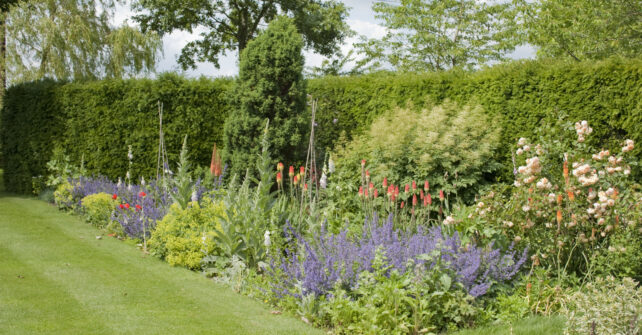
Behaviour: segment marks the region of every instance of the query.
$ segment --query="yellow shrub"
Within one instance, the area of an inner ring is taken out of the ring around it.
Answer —
[[[108,193],[100,193],[92,194],[85,197],[81,200],[82,209],[82,213],[86,220],[88,222],[100,228],[106,227],[111,222],[111,214],[117,204]]]
[[[56,205],[57,205],[59,209],[73,209],[73,197],[72,193],[73,189],[72,185],[66,181],[59,185],[54,193],[54,201]]]
[[[172,265],[184,266],[191,269],[201,269],[201,259],[215,250],[214,238],[216,229],[221,229],[219,215],[224,215],[224,204],[218,201],[206,200],[201,205],[192,202],[185,210],[176,205],[172,205],[168,213],[157,225],[148,243],[149,250],[154,254],[164,259]]]

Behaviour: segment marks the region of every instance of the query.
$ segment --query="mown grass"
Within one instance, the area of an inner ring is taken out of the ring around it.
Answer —
[[[155,258],[145,255],[130,245],[109,237],[95,239],[101,232],[82,222],[79,218],[62,213],[47,203],[30,198],[0,194],[0,333],[19,334],[284,334],[324,333],[292,317],[281,315],[272,315],[266,305],[235,293],[228,288],[214,283],[199,274],[180,268],[174,268]]]
[[[554,317],[550,318],[546,317],[531,317],[526,319],[520,320],[511,325],[507,324],[482,327],[472,329],[468,329],[453,333],[450,335],[554,335],[563,334],[565,323],[563,318],[559,317]]]

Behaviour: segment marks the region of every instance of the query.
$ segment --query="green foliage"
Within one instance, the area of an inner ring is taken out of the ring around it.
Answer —
[[[473,67],[493,61],[504,59],[506,54],[512,51],[519,42],[516,24],[514,18],[514,6],[509,2],[491,3],[472,0],[401,0],[400,3],[375,2],[373,6],[376,17],[382,21],[388,32],[381,40],[363,40],[357,46],[365,53],[367,61],[373,62],[372,67],[377,68],[387,64],[398,70],[409,72],[420,71],[437,71],[460,67],[472,69]]]
[[[410,106],[403,109],[397,108],[376,118],[365,133],[355,138],[336,154],[336,163],[339,168],[339,174],[345,168],[352,170],[355,183],[361,177],[357,168],[359,162],[364,159],[376,185],[380,185],[384,176],[393,183],[406,184],[412,180],[429,181],[432,190],[443,190],[447,193],[454,193],[471,200],[478,188],[484,184],[484,176],[497,170],[500,165],[492,159],[499,144],[500,128],[492,125],[498,123],[491,118],[478,106],[463,106],[446,101],[437,107],[427,103],[421,109]],[[433,192],[436,200],[438,195]],[[381,190],[382,195],[387,190]]]
[[[158,101],[164,105],[163,126],[169,161],[177,161],[183,136],[188,135],[190,139],[190,157],[195,165],[209,165],[213,143],[223,143],[223,124],[227,115],[228,105],[225,97],[230,83],[228,79],[209,80],[205,79],[188,80],[176,75],[166,74],[155,80],[109,80],[86,83],[58,83],[51,81],[41,81],[16,85],[8,90],[0,124],[0,141],[3,149],[1,162],[5,171],[5,184],[8,191],[31,194],[32,176],[47,176],[46,163],[52,158],[52,150],[59,145],[69,155],[71,162],[78,165],[85,158],[87,173],[104,175],[113,180],[125,175],[129,167],[127,157],[128,145],[132,145],[133,152],[132,179],[137,180],[140,176],[155,177],[159,138]]]
[[[74,178],[75,179],[85,174],[84,167],[83,168],[84,162],[81,162],[81,169],[72,164],[70,159],[58,145],[52,152],[52,159],[47,164],[48,176],[47,174],[45,185],[55,189],[61,184],[65,182],[70,178]]]
[[[58,185],[54,193],[54,201],[56,205],[57,205],[59,209],[72,209],[74,204],[73,196],[72,192],[74,187],[68,182],[66,181]]]
[[[558,277],[568,274],[574,274],[580,277],[590,275],[593,256],[609,249],[611,241],[617,241],[619,235],[634,236],[638,240],[642,234],[636,226],[639,214],[633,209],[639,202],[639,196],[635,191],[638,186],[630,177],[631,165],[636,164],[629,155],[634,144],[628,141],[612,154],[606,150],[601,151],[588,143],[592,132],[590,125],[583,121],[573,125],[561,117],[559,121],[545,126],[536,140],[532,141],[522,137],[517,143],[515,154],[515,179],[511,193],[491,192],[480,199],[474,214],[468,218],[480,221],[482,226],[490,226],[502,232],[491,240],[506,242],[510,241],[528,247],[532,255],[533,264],[551,268]]]
[[[182,209],[186,209],[193,197],[193,193],[195,190],[190,171],[190,163],[188,158],[187,139],[187,134],[184,138],[182,147],[179,156],[179,160],[175,175],[167,176],[164,180],[166,189],[168,190],[170,196],[174,203],[179,205]]]
[[[206,199],[200,204],[191,202],[188,207],[182,208],[176,204],[172,205],[168,213],[156,226],[148,243],[149,250],[154,254],[166,260],[169,264],[187,267],[191,269],[200,269],[202,257],[212,253],[217,247],[215,242],[216,231],[220,229],[220,218],[224,216],[225,211],[223,203]]]
[[[305,139],[308,132],[308,118],[305,108],[305,85],[302,74],[304,59],[302,53],[303,41],[291,19],[283,17],[273,21],[267,29],[251,42],[241,55],[239,78],[234,89],[233,105],[236,108],[225,123],[225,144],[224,159],[229,161],[231,173],[242,175],[247,168],[254,172],[249,164],[260,151],[261,130],[266,119],[270,119],[270,148],[274,162],[278,161],[295,162],[300,160],[307,141]]]
[[[118,203],[112,199],[112,195],[103,192],[89,195],[83,198],[81,202],[82,207],[81,211],[86,221],[100,228],[103,228],[110,224],[111,215]]]
[[[597,60],[606,58],[610,56],[635,57],[642,55],[642,3],[638,1],[622,0],[603,1],[599,0],[550,0],[536,1],[514,0],[520,7],[522,13],[524,29],[529,43],[538,47],[538,57],[555,57],[578,61],[583,60]]]
[[[569,297],[569,306],[562,311],[567,319],[566,335],[595,334],[613,335],[618,334],[640,334],[642,327],[642,321],[640,317],[642,313],[642,287],[638,287],[638,283],[628,277],[618,281],[612,277],[598,278],[593,282],[588,284],[580,291]]]
[[[385,256],[378,252],[373,263],[373,272],[363,272],[360,276],[358,288],[355,292],[348,292],[337,286],[326,303],[322,298],[320,309],[329,322],[339,334],[434,334],[444,330],[451,330],[471,325],[478,313],[478,309],[473,305],[473,299],[463,289],[453,282],[452,278],[454,274],[450,273],[438,264],[428,270],[424,267],[418,265],[415,271],[408,271],[403,275],[385,266]]]
[[[379,73],[350,77],[328,77],[311,80],[308,84],[308,92],[319,100],[319,112],[315,118],[319,126],[315,129],[318,148],[333,148],[344,131],[348,139],[364,131],[380,115],[398,106],[405,106],[408,101],[420,106],[428,96],[437,105],[447,98],[461,105],[474,101],[482,106],[485,112],[493,117],[501,115],[501,146],[496,159],[504,166],[496,176],[504,181],[512,182],[512,167],[511,156],[512,146],[519,137],[533,138],[535,131],[542,123],[555,121],[561,111],[574,120],[588,120],[594,129],[591,140],[607,149],[619,148],[622,139],[631,138],[637,143],[642,143],[642,134],[639,130],[639,125],[642,121],[642,104],[639,97],[642,92],[642,60],[611,59],[598,62],[569,63],[546,61],[523,61],[500,65],[472,73],[453,71],[439,73],[409,74]],[[638,161],[642,156],[642,146],[637,146],[633,152]],[[632,175],[638,178],[642,175],[639,168],[634,167]]]
[[[197,27],[205,29],[200,39],[190,42],[183,48],[178,61],[184,69],[195,67],[197,62],[209,61],[219,68],[219,56],[229,50],[236,50],[240,55],[253,39],[261,32],[261,28],[281,16],[292,17],[297,30],[304,36],[306,46],[323,55],[330,55],[338,51],[339,47],[351,30],[345,22],[347,16],[347,8],[341,1],[329,0],[250,0],[203,1],[195,0],[176,2],[160,0],[136,0],[133,5],[140,15],[134,17],[144,30],[152,30],[162,35],[170,33],[175,30],[191,31]]]
[[[245,263],[249,270],[260,271],[268,252],[268,237],[271,231],[280,231],[278,228],[285,224],[285,214],[275,209],[277,199],[276,192],[272,191],[275,175],[269,153],[268,130],[267,123],[263,133],[261,154],[258,158],[256,165],[259,171],[259,179],[252,178],[248,173],[240,187],[233,178],[224,199],[226,216],[221,217],[221,228],[217,233],[216,240],[221,250],[221,254],[229,259],[236,255]],[[250,183],[256,184],[256,188],[250,189]]]
[[[121,78],[130,75],[153,71],[157,60],[157,54],[162,44],[159,36],[154,33],[143,34],[137,29],[124,24],[121,28],[110,25],[116,0],[39,0],[37,1],[25,1],[10,9],[7,16],[7,34],[6,57],[8,79],[14,83],[41,79],[45,77],[63,80],[70,79],[93,79],[107,77]]]
[[[642,262],[639,261],[642,259],[642,233],[633,229],[614,235],[610,236],[609,241],[609,248],[602,249],[595,253],[592,263],[594,273],[604,276],[611,275],[617,278],[629,277],[639,282],[642,281]],[[638,211],[642,204],[637,203]]]

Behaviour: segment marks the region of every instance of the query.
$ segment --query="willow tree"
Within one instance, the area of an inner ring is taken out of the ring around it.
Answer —
[[[39,79],[45,77],[57,79],[92,79],[110,77],[119,78],[154,70],[161,44],[160,38],[154,33],[143,34],[138,29],[125,24],[120,27],[113,27],[109,22],[115,6],[114,0],[31,0],[19,3],[6,12],[6,51],[3,57],[6,63],[7,77],[12,83]]]

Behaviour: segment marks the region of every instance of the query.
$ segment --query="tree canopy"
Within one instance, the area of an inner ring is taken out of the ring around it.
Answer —
[[[159,37],[153,33],[143,34],[138,30],[125,24],[121,27],[112,27],[109,22],[114,6],[114,0],[33,0],[21,2],[7,11],[6,24],[6,52],[3,56],[6,62],[7,76],[11,82],[28,81],[48,77],[56,79],[90,79],[108,77],[123,77],[127,75],[153,70],[161,44]]]
[[[601,59],[614,55],[626,57],[636,57],[642,55],[642,1],[636,0],[546,0],[531,2],[523,0],[516,0],[520,7],[528,42],[538,47],[538,56],[547,57],[566,58],[576,60]]]
[[[400,0],[399,3],[377,2],[372,6],[377,18],[383,21],[383,25],[388,29],[388,33],[381,39],[363,40],[356,45],[374,68],[387,65],[402,71],[437,71],[457,67],[468,68],[491,61],[504,59],[506,53],[512,51],[519,42],[518,25],[513,21],[514,5],[508,2],[494,3],[471,0]]]
[[[200,38],[190,42],[183,48],[178,61],[184,69],[194,68],[197,62],[210,62],[219,68],[219,57],[230,50],[237,50],[241,54],[248,44],[268,23],[280,15],[290,16],[299,32],[303,35],[305,46],[323,55],[333,55],[350,31],[345,21],[348,9],[340,2],[335,0],[185,0],[181,1],[167,0],[136,0],[132,6],[139,14],[134,17],[144,31],[155,31],[161,35],[170,33],[176,30],[186,31],[191,33],[199,32]]]

